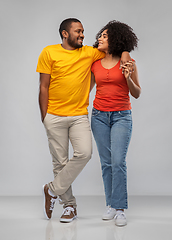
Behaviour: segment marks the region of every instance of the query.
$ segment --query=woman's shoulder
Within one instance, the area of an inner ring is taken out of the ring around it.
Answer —
[[[96,61],[95,61],[92,66],[94,65],[95,66],[100,66],[101,62],[101,59],[100,59]]]
[[[91,70],[93,71],[95,69],[99,68],[101,65],[101,59],[96,61],[92,64],[92,66]]]

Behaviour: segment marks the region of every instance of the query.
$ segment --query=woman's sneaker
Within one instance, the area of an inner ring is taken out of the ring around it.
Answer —
[[[112,208],[110,207],[112,206],[107,206],[105,212],[102,217],[103,220],[109,220],[113,219],[116,214],[116,209]]]
[[[115,218],[115,225],[118,226],[125,226],[127,223],[126,216],[124,212],[125,211],[118,210],[117,212],[116,210],[116,214],[114,220]]]

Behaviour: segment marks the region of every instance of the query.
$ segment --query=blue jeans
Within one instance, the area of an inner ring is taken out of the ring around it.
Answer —
[[[92,113],[91,122],[91,126],[92,130],[97,146],[101,162],[102,174],[104,185],[106,200],[106,205],[116,209],[128,209],[127,184],[127,177],[126,156],[129,144],[131,138],[132,126],[132,115],[131,110],[119,111],[106,112],[97,110],[98,109],[93,108]]]

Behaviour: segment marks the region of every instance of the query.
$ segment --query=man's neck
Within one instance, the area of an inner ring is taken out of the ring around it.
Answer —
[[[70,46],[70,45],[64,42],[60,45],[65,49],[68,50],[74,50],[77,49]]]

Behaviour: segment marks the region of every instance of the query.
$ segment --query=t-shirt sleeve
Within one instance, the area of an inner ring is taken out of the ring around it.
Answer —
[[[105,53],[100,51],[96,48],[93,48],[93,53],[94,51],[93,58],[93,62],[94,62],[105,57]]]
[[[38,62],[36,72],[44,73],[49,74],[51,74],[52,67],[50,55],[48,51],[44,48],[40,55],[38,59]]]

